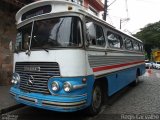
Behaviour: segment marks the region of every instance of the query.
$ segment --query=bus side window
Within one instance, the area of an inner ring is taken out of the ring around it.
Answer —
[[[129,50],[133,50],[132,41],[131,40],[126,38],[124,42],[125,46],[126,49]]]
[[[104,47],[105,45],[105,40],[102,27],[92,22],[87,22],[86,25],[87,31],[86,35],[87,33],[87,38],[90,44],[90,46],[99,46],[102,47],[100,46]]]
[[[95,27],[93,22],[88,22],[86,23],[87,33],[87,38],[89,42],[90,45],[95,45],[96,43],[95,42],[96,38],[96,34]]]
[[[98,25],[94,25],[96,26],[96,45],[99,46],[105,46],[105,40],[102,27]]]
[[[143,53],[143,44],[139,43],[141,53],[142,51]]]
[[[140,50],[139,45],[136,41],[133,41],[133,48],[135,51],[139,51]]]
[[[109,45],[111,48],[121,48],[122,46],[123,41],[122,43],[122,37],[116,34],[109,31],[107,33],[107,37]]]

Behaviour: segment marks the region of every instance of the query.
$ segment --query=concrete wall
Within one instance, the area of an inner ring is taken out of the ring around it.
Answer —
[[[15,41],[16,37],[16,32],[15,19],[14,15],[15,17],[15,12],[17,11],[13,10],[13,6],[11,9],[11,6],[3,3],[2,3],[0,5],[0,85],[6,85],[10,84],[11,77],[12,73],[12,54],[9,49],[9,44],[11,40],[14,41]]]

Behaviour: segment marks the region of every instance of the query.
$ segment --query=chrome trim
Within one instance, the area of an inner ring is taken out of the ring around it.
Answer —
[[[32,92],[36,93],[47,94],[49,95],[50,93],[48,89],[48,79],[49,81],[50,77],[54,77],[59,76],[60,78],[60,73],[59,64],[56,62],[16,62],[15,68],[15,72],[19,73],[19,74],[21,78],[19,86],[20,90],[21,90],[25,92]],[[40,71],[31,71],[30,68],[25,68],[29,66],[34,67],[39,67]]]
[[[81,89],[87,86],[87,84],[83,84],[79,85],[73,85],[73,89],[76,90],[77,89]]]
[[[52,106],[57,107],[66,108],[77,107],[81,107],[85,105],[86,101],[84,99],[83,101],[70,103],[65,103],[67,102],[63,103],[59,102],[45,101],[42,101],[42,105],[50,106],[54,107]]]
[[[16,94],[11,92],[10,93],[14,98],[16,95]]]
[[[66,92],[69,92],[73,90],[73,86],[70,82],[66,81],[68,82],[64,82],[63,86],[63,90]],[[70,90],[69,91],[65,91],[65,86],[64,88],[65,84],[68,84],[70,86]]]
[[[52,89],[51,87],[52,91],[56,92],[59,91],[60,87],[58,82],[57,81],[53,81],[51,84]],[[57,90],[53,90],[53,84],[54,82],[57,86]]]
[[[72,98],[84,96],[87,96],[87,93],[82,94],[78,95],[68,95],[70,96],[62,94],[60,95],[61,94],[51,93],[52,94],[50,95],[63,97]]]
[[[39,101],[36,99],[23,96],[19,96],[18,98],[22,100],[23,100],[36,103]]]

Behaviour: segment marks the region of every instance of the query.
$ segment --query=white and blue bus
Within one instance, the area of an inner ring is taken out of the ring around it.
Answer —
[[[68,1],[57,1],[50,0],[46,1],[40,1],[27,5],[18,11],[16,15],[17,31],[17,36],[15,46],[13,68],[13,76],[12,81],[13,85],[9,91],[13,95],[17,102],[27,105],[50,110],[64,112],[71,112],[84,109],[88,110],[90,114],[94,115],[99,112],[104,101],[107,96],[111,96],[129,84],[137,84],[139,76],[145,73],[145,66],[143,49],[143,45],[142,41],[130,35],[128,35],[116,29],[97,17],[90,14],[83,8],[79,5]]]

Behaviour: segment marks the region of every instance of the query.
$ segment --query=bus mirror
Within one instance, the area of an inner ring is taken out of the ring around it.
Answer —
[[[86,42],[86,47],[89,47],[90,43],[88,39]]]
[[[12,39],[9,43],[9,48],[10,52],[13,52],[13,44]]]
[[[86,35],[86,40],[87,38],[86,43],[86,47],[89,47],[90,43],[90,37],[88,32]]]

